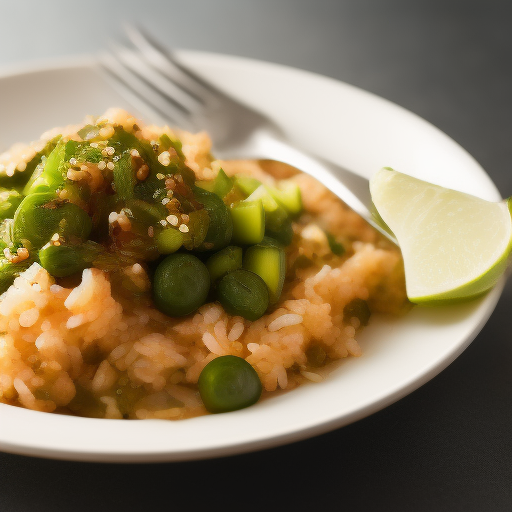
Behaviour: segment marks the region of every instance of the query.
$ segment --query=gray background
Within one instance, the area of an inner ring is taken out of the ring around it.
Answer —
[[[106,465],[51,461],[0,453],[0,511],[155,510],[171,508],[197,510],[221,504],[224,509],[273,510],[454,511],[496,511],[512,509],[512,353],[509,333],[512,290],[510,282],[490,321],[466,352],[431,382],[394,405],[366,419],[323,436],[274,449],[217,460],[157,465]],[[468,150],[488,172],[504,197],[512,194],[512,115],[512,4],[508,2],[477,1],[321,0],[284,0],[90,1],[0,2],[0,68],[65,55],[94,53],[121,34],[121,21],[138,21],[155,30],[161,40],[174,47],[212,51],[265,60],[309,70],[351,83],[398,103],[433,123]]]

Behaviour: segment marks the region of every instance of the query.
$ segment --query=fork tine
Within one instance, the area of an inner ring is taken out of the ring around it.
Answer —
[[[186,114],[190,115],[199,108],[201,108],[200,102],[197,101],[194,95],[185,91],[177,84],[168,77],[164,75],[147,61],[141,53],[136,51],[131,51],[119,45],[112,45],[112,50],[114,54],[130,71],[136,75],[151,88],[157,91],[171,103]]]
[[[159,91],[152,87],[142,80],[113,55],[109,53],[103,53],[100,57],[98,61],[102,69],[108,78],[115,81],[117,88],[121,90],[126,99],[142,112],[150,112],[153,117],[155,115],[166,123],[170,121],[179,126],[190,126],[189,117],[184,109],[180,108],[176,103],[171,103],[159,93]]]
[[[126,25],[125,30],[129,39],[140,52],[154,65],[158,67],[161,72],[165,74],[171,79],[182,86],[186,91],[195,96],[198,101],[206,102],[208,96],[212,97],[225,96],[221,92],[212,85],[178,61],[171,51],[162,45],[145,31],[138,27],[131,25]]]

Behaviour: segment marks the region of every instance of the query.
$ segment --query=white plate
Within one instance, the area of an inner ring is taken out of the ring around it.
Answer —
[[[152,420],[132,421],[87,419],[41,413],[0,404],[0,449],[9,452],[67,459],[97,461],[171,461],[222,456],[275,446],[316,435],[345,425],[377,411],[411,392],[440,372],[464,350],[486,322],[496,303],[503,287],[502,283],[481,300],[458,306],[434,309],[416,307],[404,318],[397,321],[375,320],[360,337],[364,356],[345,360],[323,383],[306,385],[289,393],[281,394],[247,409],[227,414],[213,415],[177,422]],[[265,63],[218,55],[184,52],[182,57],[200,73],[227,91],[260,109],[273,119],[297,145],[368,177],[381,166],[390,166],[416,176],[492,200],[501,198],[491,180],[467,152],[441,132],[418,117],[391,103],[346,84],[302,71]],[[99,114],[110,106],[128,106],[102,79],[87,58],[68,63],[7,72],[0,75],[0,147],[4,148],[15,142],[33,140],[50,127],[79,121],[87,114]]]

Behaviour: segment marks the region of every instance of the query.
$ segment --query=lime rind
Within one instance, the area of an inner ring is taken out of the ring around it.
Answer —
[[[433,305],[470,300],[484,294],[494,286],[506,270],[512,250],[512,203],[511,199],[498,203],[488,202],[470,195],[440,187],[388,169],[382,169],[370,181],[372,199],[382,221],[396,236],[403,253],[408,297],[412,303]]]

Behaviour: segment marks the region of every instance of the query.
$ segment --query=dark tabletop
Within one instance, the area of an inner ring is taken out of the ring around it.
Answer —
[[[358,422],[319,437],[278,448],[221,459],[167,464],[121,465],[61,462],[0,453],[0,512],[206,510],[222,504],[222,510],[415,511],[510,511],[512,507],[512,345],[511,340],[512,282],[509,283],[493,315],[471,346],[448,368],[417,391],[384,410]],[[17,2],[0,0],[0,67],[59,56],[94,52],[121,33],[120,21],[137,20],[154,29],[165,43],[177,47],[240,55],[302,68],[348,82],[391,100],[430,121],[467,149],[487,171],[504,197],[512,195],[512,3],[487,1],[385,0],[217,0],[73,1]]]

